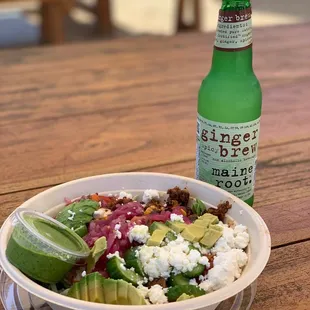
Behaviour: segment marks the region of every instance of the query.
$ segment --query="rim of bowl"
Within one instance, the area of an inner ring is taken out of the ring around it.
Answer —
[[[258,255],[257,262],[254,267],[248,269],[246,273],[232,283],[214,292],[192,299],[178,302],[178,310],[184,310],[197,309],[217,304],[235,295],[247,287],[258,278],[264,269],[269,259],[271,251],[271,240],[269,231],[267,226],[262,218],[255,210],[240,199],[226,191],[208,183],[191,178],[186,177],[173,174],[150,172],[122,172],[120,173],[114,173],[98,175],[77,179],[57,185],[34,196],[23,203],[18,208],[26,207],[39,197],[58,190],[60,188],[75,184],[89,180],[98,179],[113,176],[117,176],[130,175],[128,176],[139,175],[175,178],[199,184],[221,193],[229,197],[241,207],[246,208],[259,228],[260,240],[262,244],[262,248]],[[30,293],[46,301],[59,306],[81,310],[88,309],[97,310],[110,309],[127,310],[134,308],[128,305],[116,305],[95,303],[78,300],[53,292],[37,284],[24,275],[7,260],[5,253],[6,246],[0,246],[0,262],[2,267],[9,277],[21,287]],[[141,309],[146,306],[148,309],[169,310],[175,309],[175,303],[166,303],[168,304],[135,306],[135,308]],[[8,221],[15,211],[15,209],[2,225],[0,232],[0,245],[5,242],[2,231],[10,229]]]

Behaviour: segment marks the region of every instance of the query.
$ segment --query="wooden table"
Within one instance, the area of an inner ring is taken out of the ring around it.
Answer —
[[[110,172],[131,171],[152,171],[172,173],[194,177],[196,105],[198,88],[210,65],[214,34],[184,34],[171,38],[130,38],[98,43],[6,51],[0,52],[0,153],[1,171],[0,188],[1,222],[23,201],[53,185],[77,178]],[[255,30],[255,70],[261,82],[264,93],[263,111],[257,175],[255,208],[263,217],[271,231],[273,249],[269,263],[258,282],[258,292],[252,310],[303,310],[310,309],[310,103],[310,25],[285,26]]]

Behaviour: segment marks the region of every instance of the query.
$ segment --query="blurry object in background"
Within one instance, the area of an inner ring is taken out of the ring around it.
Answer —
[[[32,3],[35,1],[23,0],[0,0],[1,4],[6,3],[11,6],[11,10],[5,9],[0,11],[1,30],[0,35],[0,45],[5,46],[36,43],[38,42],[38,35],[39,29],[27,21],[23,13],[23,9],[24,3]],[[43,43],[59,44],[65,42],[64,29],[64,21],[65,17],[74,4],[75,0],[36,0],[39,4],[39,11],[41,18],[40,41]]]
[[[65,34],[64,19],[74,4],[75,0],[41,0],[42,4],[41,5],[41,14],[42,18],[41,25],[41,42],[46,43],[59,44],[64,43],[65,39]]]
[[[39,28],[35,25],[28,22],[21,10],[15,9],[7,9],[5,10],[1,10],[0,19],[0,48],[22,46],[30,44],[37,44],[40,32]]]
[[[222,0],[84,0],[0,0],[0,48],[32,45],[40,43],[56,43],[102,39],[107,39],[112,37],[118,37],[144,35],[173,35],[180,31],[192,30],[204,32],[215,31],[217,23],[211,16],[217,15]],[[300,0],[252,0],[255,11],[253,18],[253,26],[258,27],[285,24],[294,24],[310,20],[310,1]]]
[[[113,31],[112,19],[111,14],[111,0],[98,0],[94,2],[95,1],[81,1],[77,0],[76,5],[76,6],[94,14],[97,17],[99,29],[102,34],[106,36],[111,36]]]
[[[97,0],[97,6],[96,11],[95,11],[98,17],[99,25],[101,32],[105,35],[110,35],[112,34],[112,30],[111,11],[110,0]]]
[[[200,31],[200,19],[201,1],[199,0],[191,0],[190,4],[192,5],[193,13],[193,21],[192,23],[188,25],[189,24],[184,23],[184,15],[186,8],[186,1],[184,0],[178,0],[177,11],[178,9],[177,16],[177,32],[184,31]]]

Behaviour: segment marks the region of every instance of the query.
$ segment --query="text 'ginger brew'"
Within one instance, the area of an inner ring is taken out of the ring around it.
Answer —
[[[218,24],[214,46],[211,70],[203,81],[199,91],[198,102],[196,163],[196,178],[226,190],[253,206],[255,175],[259,136],[262,99],[262,94],[259,82],[253,71],[252,62],[252,35],[251,4],[249,0],[223,0],[222,6],[219,12]]]

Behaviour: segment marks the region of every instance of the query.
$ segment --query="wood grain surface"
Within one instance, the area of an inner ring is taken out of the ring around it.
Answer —
[[[196,34],[192,33],[169,37],[141,37],[55,47],[0,51],[0,160],[1,166],[0,189],[0,226],[10,213],[24,201],[36,194],[54,185],[81,177],[111,172],[132,171],[150,171],[171,173],[193,177],[195,161],[195,132],[197,95],[200,84],[210,67],[214,34]],[[254,67],[263,89],[263,107],[255,195],[255,208],[265,220],[271,232],[273,249],[269,264],[259,280],[258,292],[253,309],[306,310],[310,301],[309,291],[310,221],[310,94],[310,47],[310,24],[257,29],[254,33]]]

